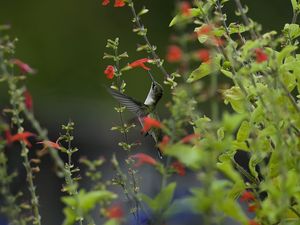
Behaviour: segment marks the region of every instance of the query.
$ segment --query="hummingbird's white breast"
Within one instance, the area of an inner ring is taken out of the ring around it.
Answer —
[[[153,105],[155,102],[154,96],[154,92],[152,88],[151,88],[144,103],[146,105]]]

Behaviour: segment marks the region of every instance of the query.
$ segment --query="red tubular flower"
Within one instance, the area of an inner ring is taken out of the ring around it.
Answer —
[[[140,67],[146,70],[150,70],[150,68],[149,68],[144,64],[151,61],[149,60],[151,59],[146,58],[142,58],[142,59],[137,60],[133,62],[130,64],[129,63],[129,67],[133,68]]]
[[[162,140],[158,145],[159,149],[162,150],[168,145],[170,141],[170,137],[166,135],[164,135]]]
[[[206,35],[210,34],[213,29],[213,26],[209,24],[206,24],[202,26],[197,32],[198,36],[205,35]]]
[[[224,40],[221,38],[213,36],[214,37],[211,37],[212,44],[216,46],[217,47],[223,46],[224,44]]]
[[[177,46],[176,45],[172,45],[168,47],[167,55],[166,57],[167,61],[171,63],[174,62],[179,62],[182,58],[182,53],[181,49]]]
[[[44,148],[51,148],[59,150],[61,149],[61,146],[57,143],[59,142],[54,142],[47,140],[41,142],[37,142],[37,144],[42,144],[46,147]]]
[[[200,138],[200,134],[192,134],[188,135],[180,140],[181,143],[188,143],[195,139]]]
[[[171,164],[171,167],[175,169],[177,173],[181,176],[185,176],[186,173],[184,165],[178,161],[174,162]]]
[[[18,59],[12,59],[11,62],[12,64],[17,65],[20,69],[22,74],[34,74],[35,72],[35,70],[33,69],[27,64]]]
[[[249,225],[261,225],[259,223],[254,220],[249,220],[248,223],[249,221]]]
[[[102,3],[103,6],[105,6],[109,4],[110,2],[110,0],[103,0]]]
[[[256,211],[258,207],[257,204],[253,203],[255,204],[249,204],[248,207],[248,212],[255,212]]]
[[[248,201],[246,202],[251,201],[255,201],[256,199],[252,192],[248,191],[245,191],[241,196],[241,201]]]
[[[155,166],[157,163],[157,161],[153,158],[150,156],[143,153],[139,153],[137,154],[129,156],[134,159],[137,159],[138,160],[136,164],[134,164],[134,167],[138,167],[144,164],[147,164]]]
[[[197,55],[199,59],[203,62],[208,62],[210,59],[210,51],[206,49],[199,49],[201,50],[197,51]]]
[[[257,63],[261,63],[266,61],[268,60],[268,56],[262,49],[258,48],[256,50],[255,48],[256,61]]]
[[[111,65],[107,66],[107,67],[104,71],[105,76],[106,74],[107,79],[113,79],[114,77],[115,71],[113,66]]]
[[[190,14],[191,4],[189,2],[185,1],[183,2],[181,2],[180,6],[180,10],[183,15],[185,16],[189,16]]]
[[[116,205],[114,206],[113,206],[108,209],[107,208],[106,216],[111,219],[120,219],[124,217],[124,212],[121,206],[120,205]]]
[[[29,91],[27,89],[24,93],[24,95],[25,101],[24,99],[25,106],[27,110],[31,111],[33,107],[33,102],[32,97]]]
[[[114,8],[115,7],[121,7],[125,6],[125,4],[124,0],[115,0]]]
[[[154,127],[156,128],[160,128],[162,127],[161,123],[157,120],[148,116],[146,117],[144,117],[143,120],[143,127],[142,131],[143,133],[147,133],[150,129]]]
[[[9,130],[7,130],[5,131],[6,139],[7,143],[10,144],[17,141],[22,141],[29,147],[31,147],[32,146],[30,142],[28,140],[29,137],[32,137],[36,135],[30,132],[24,132],[13,135],[11,134]]]

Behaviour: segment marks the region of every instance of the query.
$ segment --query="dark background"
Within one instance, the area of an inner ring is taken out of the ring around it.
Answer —
[[[110,62],[102,59],[107,39],[120,37],[120,51],[127,51],[130,57],[129,61],[145,57],[145,53],[137,53],[135,50],[137,43],[143,43],[141,39],[132,32],[131,13],[127,7],[121,8],[112,8],[113,2],[107,7],[102,7],[100,0],[8,0],[0,0],[0,24],[9,24],[13,27],[9,33],[11,37],[16,37],[20,40],[17,45],[16,57],[26,62],[38,70],[38,74],[29,77],[26,83],[34,98],[34,109],[36,116],[49,131],[50,136],[54,141],[59,135],[60,125],[71,119],[75,122],[76,126],[75,136],[76,140],[75,144],[80,150],[82,155],[87,155],[92,158],[103,154],[108,155],[118,150],[116,144],[120,138],[113,132],[109,128],[119,122],[118,115],[112,110],[115,103],[103,88],[103,84],[108,85],[109,81],[105,78],[103,71]],[[148,34],[152,43],[158,46],[158,55],[164,57],[172,30],[168,26],[173,14],[175,1],[169,0],[138,1],[138,7],[144,3],[151,12],[143,17],[143,22],[148,29]],[[281,30],[285,23],[290,23],[292,16],[292,11],[289,0],[248,0],[243,2],[249,6],[249,13],[250,17],[262,24],[265,31],[272,30]],[[56,179],[53,173],[47,172],[52,165],[46,160],[41,172],[37,177],[38,189],[42,210],[43,222],[48,225],[59,224],[62,219],[62,215],[57,205],[59,201],[58,192],[61,186],[60,181]],[[143,99],[147,93],[150,83],[150,79],[145,79],[146,73],[142,70],[136,69],[124,76],[128,84],[128,93],[138,99]],[[5,85],[0,85],[0,104],[1,108],[8,105]],[[230,3],[225,9],[230,15],[234,15],[235,7]],[[162,80],[162,75],[159,71],[154,69],[154,73],[158,80]],[[149,175],[143,185],[149,189],[150,177]],[[133,139],[140,138],[138,128]],[[174,68],[167,64],[167,68],[170,72]],[[109,170],[105,170],[105,175],[109,177]],[[234,16],[229,16],[230,23]],[[159,108],[162,111],[163,102]]]

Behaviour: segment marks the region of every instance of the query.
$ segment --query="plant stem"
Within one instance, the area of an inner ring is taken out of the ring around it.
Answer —
[[[34,186],[32,170],[29,160],[28,154],[29,150],[28,149],[23,141],[21,141],[22,150],[21,155],[22,156],[24,161],[23,164],[26,170],[28,186],[28,190],[30,191],[31,197],[31,202],[33,209],[34,219],[34,223],[38,225],[41,225],[41,218],[38,205],[39,205],[38,198],[35,191],[36,191],[36,187]],[[9,90],[11,97],[11,103],[14,111],[13,116],[17,119],[13,122],[17,125],[18,130],[18,134],[24,131],[21,120],[19,113],[20,114],[20,104],[17,100],[18,96],[13,96],[15,95],[19,95],[15,92],[17,92],[16,81],[15,79],[11,74],[8,78],[8,82]]]
[[[252,25],[251,27],[250,25],[250,21],[246,14],[245,13],[241,3],[240,0],[235,0],[236,5],[239,11],[240,12],[245,25],[250,28],[250,32],[252,39],[257,39],[257,35],[253,29]]]
[[[165,69],[161,63],[162,61],[157,54],[154,48],[150,42],[148,38],[146,33],[145,32],[142,36],[148,47],[153,57],[157,62],[156,63],[157,67],[161,70],[165,77],[165,79],[169,78],[170,76]],[[141,22],[139,17],[136,13],[133,1],[131,0],[129,0],[128,3],[129,7],[130,7],[135,20],[135,22],[137,26],[140,30],[145,30],[144,26]]]

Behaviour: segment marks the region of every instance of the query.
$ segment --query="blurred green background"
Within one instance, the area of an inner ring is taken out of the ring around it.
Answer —
[[[82,154],[94,156],[100,155],[107,151],[115,151],[118,139],[110,129],[118,120],[118,116],[113,110],[115,102],[104,90],[103,85],[108,85],[109,81],[104,76],[103,71],[110,62],[102,60],[107,38],[120,37],[120,51],[127,51],[130,57],[129,62],[141,58],[146,57],[145,53],[139,53],[135,51],[137,44],[144,42],[132,32],[131,13],[127,7],[121,8],[112,8],[113,3],[106,7],[102,7],[100,0],[0,0],[0,24],[11,24],[10,37],[18,37],[16,56],[38,70],[37,74],[28,78],[27,85],[33,96],[36,117],[41,121],[42,125],[48,128],[52,138],[57,138],[60,126],[71,118],[76,123],[76,144],[81,150]],[[164,57],[172,30],[168,26],[173,14],[175,1],[168,0],[137,1],[139,9],[144,3],[151,11],[142,19],[148,30],[148,34],[152,43],[158,46],[158,55]],[[249,6],[249,16],[262,24],[264,30],[281,30],[285,23],[290,23],[292,16],[292,11],[289,0],[246,0],[242,2]],[[39,188],[43,214],[47,219],[45,224],[55,224],[63,218],[58,208],[54,208],[58,198],[50,199],[43,197],[53,190],[54,193],[60,185],[58,181],[54,182],[53,176],[48,174],[38,176],[39,182],[51,188]],[[147,93],[151,80],[144,78],[148,75],[141,69],[136,69],[124,76],[128,84],[128,93],[138,99],[143,99]],[[0,106],[4,107],[8,105],[5,86],[0,86]],[[225,10],[229,12],[229,23],[234,17],[234,6],[231,0]],[[163,80],[160,71],[153,69],[154,73],[158,80]],[[166,64],[166,68],[172,72],[175,68]],[[50,215],[60,215],[55,217]]]

